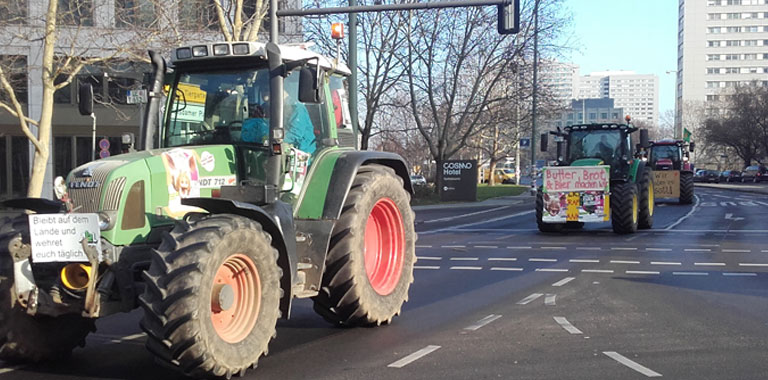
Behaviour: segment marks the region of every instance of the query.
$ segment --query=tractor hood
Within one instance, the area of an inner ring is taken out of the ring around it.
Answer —
[[[569,165],[571,166],[595,166],[604,165],[604,163],[602,159],[596,158],[582,158],[584,159],[580,159],[576,160]]]
[[[100,213],[111,221],[109,228],[102,230],[102,236],[115,246],[145,241],[152,227],[171,224],[188,212],[200,210],[180,204],[182,199],[189,197],[212,197],[224,185],[233,185],[237,183],[234,148],[229,145],[209,145],[211,146],[168,148],[124,154],[84,164],[71,172],[67,179],[68,193],[76,212],[89,213]]]

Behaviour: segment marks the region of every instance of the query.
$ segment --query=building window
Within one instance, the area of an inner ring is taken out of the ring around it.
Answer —
[[[54,94],[54,103],[61,104],[71,104],[73,99],[72,90],[74,88],[71,83],[58,90]],[[54,84],[57,85],[64,82],[68,77],[68,75],[61,74],[55,79]]]
[[[0,23],[5,24],[26,24],[27,20],[28,0],[14,0],[10,1],[4,1],[0,2]],[[2,188],[0,188],[0,194],[2,194]]]
[[[18,101],[25,104],[28,102],[28,87],[27,64],[27,60],[26,56],[14,55],[8,55],[4,56],[0,56],[0,65],[8,72],[7,76],[10,83],[14,90],[15,96]],[[0,89],[0,101],[9,102],[10,98],[9,94]]]
[[[93,26],[93,7],[92,0],[58,0],[58,13],[57,11],[58,23],[63,25],[78,26]]]
[[[115,0],[115,23],[116,27],[134,27],[149,28],[155,26],[158,20],[154,2],[150,0]]]
[[[18,197],[26,195],[29,178],[30,157],[29,156],[29,140],[25,137],[13,136],[11,139],[11,173],[10,177],[11,185],[11,197]]]

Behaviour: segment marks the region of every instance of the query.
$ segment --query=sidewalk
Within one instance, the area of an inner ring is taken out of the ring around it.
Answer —
[[[758,184],[744,183],[724,184],[700,183],[696,183],[695,186],[698,187],[702,187],[722,189],[744,192],[759,194],[768,195],[768,184]]]

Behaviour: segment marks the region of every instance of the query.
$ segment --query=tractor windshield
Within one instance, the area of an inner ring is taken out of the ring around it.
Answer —
[[[603,160],[605,164],[610,165],[622,155],[622,133],[614,129],[612,130],[579,130],[570,132],[568,150],[568,158],[569,162],[584,158],[599,158]]]
[[[676,145],[656,145],[652,147],[650,157],[650,162],[654,166],[659,159],[668,159],[674,162],[680,161],[680,148]]]

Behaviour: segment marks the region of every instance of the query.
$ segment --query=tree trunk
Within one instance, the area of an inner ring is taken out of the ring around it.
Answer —
[[[498,161],[499,160],[491,159],[490,163],[489,164],[489,171],[488,186],[494,186],[496,185],[494,172],[495,172],[496,165]]]

